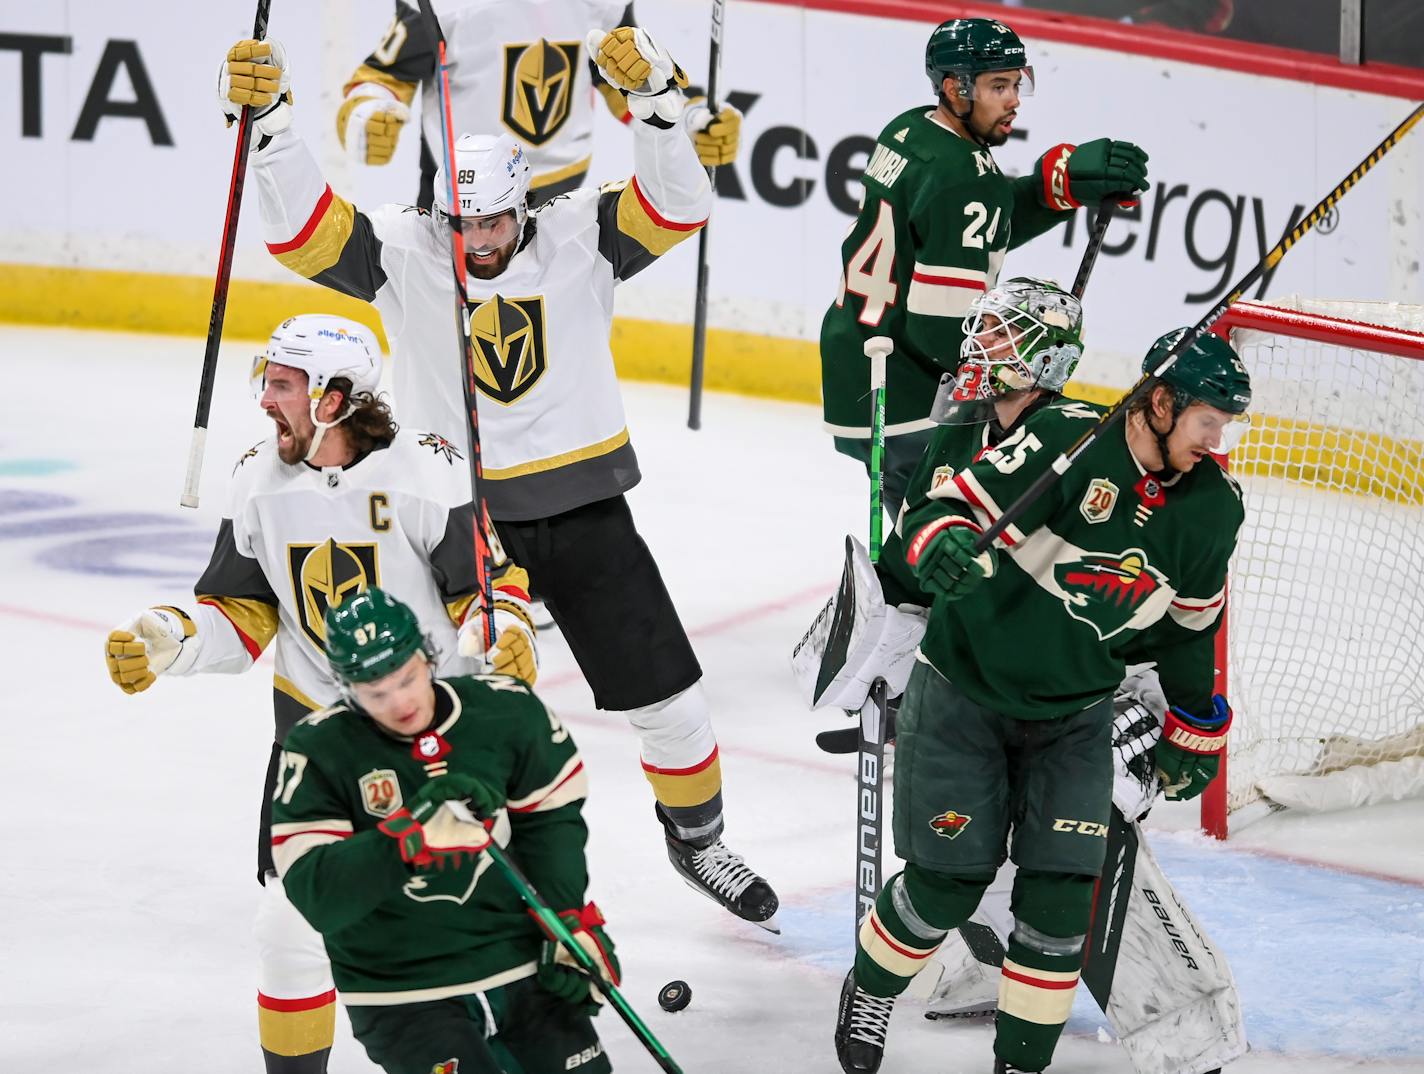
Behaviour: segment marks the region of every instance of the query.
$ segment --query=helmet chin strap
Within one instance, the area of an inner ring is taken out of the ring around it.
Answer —
[[[330,422],[323,422],[317,418],[317,412],[320,401],[320,397],[311,400],[309,413],[315,428],[315,432],[308,450],[303,458],[303,462],[310,462],[318,452],[326,430],[340,424],[354,412],[355,407],[348,402],[342,413]]]

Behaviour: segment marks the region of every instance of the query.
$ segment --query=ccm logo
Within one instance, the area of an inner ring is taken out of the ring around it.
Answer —
[[[1053,830],[1058,832],[1075,833],[1106,838],[1108,833],[1107,825],[1099,823],[1069,819],[1059,818],[1054,821]]]

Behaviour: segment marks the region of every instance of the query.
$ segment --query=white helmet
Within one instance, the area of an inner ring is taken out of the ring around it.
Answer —
[[[267,350],[254,359],[250,380],[254,395],[260,399],[264,389],[268,363],[300,369],[307,373],[311,418],[317,429],[306,458],[314,457],[326,429],[346,419],[356,407],[348,397],[344,410],[330,423],[317,420],[317,408],[331,381],[338,378],[350,379],[353,394],[376,392],[381,374],[381,351],[374,332],[363,324],[343,317],[321,314],[306,314],[289,318],[276,328],[269,339]]]
[[[462,134],[455,145],[454,157],[461,216],[488,216],[514,209],[522,227],[532,173],[523,147],[509,133],[495,136]],[[436,171],[433,191],[435,208],[448,216],[450,212],[449,183],[443,162]]]

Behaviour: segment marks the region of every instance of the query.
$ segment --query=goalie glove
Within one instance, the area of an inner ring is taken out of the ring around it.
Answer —
[[[633,117],[664,129],[670,128],[681,116],[686,102],[680,91],[688,85],[687,76],[666,51],[643,28],[623,26],[607,33],[591,29],[586,40],[588,52],[605,80],[627,95],[628,110]]]
[[[110,632],[106,641],[106,662],[111,680],[127,694],[145,691],[164,673],[183,674],[195,663],[199,646],[196,628],[188,614],[174,606],[160,606],[147,609]]]
[[[482,661],[493,672],[521,679],[532,686],[538,678],[538,655],[528,589],[528,575],[522,568],[512,567],[495,582],[493,619],[496,639],[494,647],[486,653],[487,635],[484,610],[472,603],[470,613],[458,630],[458,650],[460,655]]]
[[[440,867],[451,858],[457,866],[463,854],[479,854],[493,841],[486,827],[471,810],[471,806],[479,815],[490,815],[503,804],[503,796],[494,788],[475,777],[459,773],[450,773],[431,780],[421,787],[404,807],[377,824],[379,831],[396,841],[402,861],[416,868]]]
[[[252,123],[254,149],[263,150],[273,136],[289,128],[291,121],[290,75],[285,51],[280,42],[273,40],[259,41],[247,39],[238,42],[229,50],[218,74],[218,97],[229,126],[240,117],[243,106],[253,108]]]
[[[409,108],[384,86],[370,83],[357,83],[347,94],[337,113],[337,131],[339,140],[350,158],[357,163],[374,166],[385,165],[392,159],[402,129],[410,115]]]
[[[541,951],[537,972],[538,984],[552,994],[572,1004],[604,1003],[602,991],[588,979],[587,974],[562,943],[546,935]],[[605,921],[599,909],[592,901],[579,910],[565,910],[558,915],[582,949],[590,956],[603,982],[617,986],[621,980],[621,968],[615,953],[614,943],[604,930]]]
[[[1202,792],[1218,772],[1221,752],[1225,749],[1232,716],[1230,706],[1221,694],[1212,697],[1213,714],[1209,717],[1197,717],[1176,706],[1171,706],[1167,711],[1161,736],[1155,747],[1156,767],[1167,798],[1171,800],[1192,799]]]

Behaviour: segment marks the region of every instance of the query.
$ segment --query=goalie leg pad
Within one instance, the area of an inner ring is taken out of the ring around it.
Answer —
[[[269,1074],[298,1074],[325,1069],[325,1058],[334,1040],[336,994],[322,938],[288,900],[276,875],[267,877],[253,930],[259,953],[258,1015],[260,1039]]]

